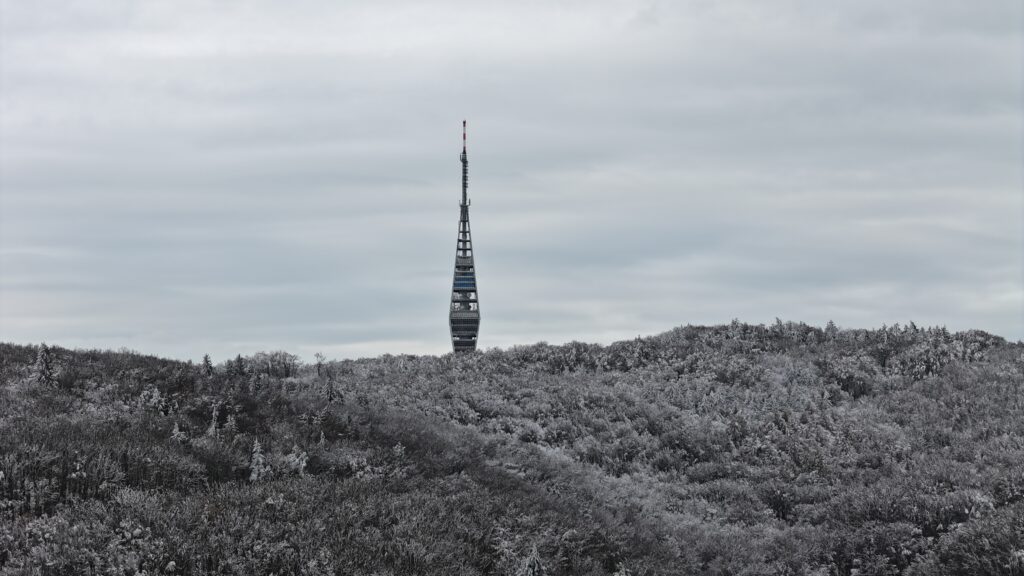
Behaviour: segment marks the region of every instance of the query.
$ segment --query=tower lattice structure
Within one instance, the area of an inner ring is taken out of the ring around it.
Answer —
[[[454,352],[472,351],[476,349],[480,322],[480,312],[469,217],[468,182],[468,162],[466,148],[466,123],[464,119],[463,126],[463,147],[460,159],[462,166],[462,192],[454,274],[449,320],[452,343]]]

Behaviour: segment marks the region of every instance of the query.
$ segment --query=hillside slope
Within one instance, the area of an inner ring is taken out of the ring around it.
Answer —
[[[216,366],[176,362],[137,354],[0,344],[0,575],[27,574],[634,574],[1001,574],[1024,575],[1024,347],[984,333],[896,326],[867,332],[782,323],[769,327],[734,323],[728,326],[679,328],[661,335],[609,345],[527,346],[463,356],[381,358],[302,365],[286,352],[262,353]]]

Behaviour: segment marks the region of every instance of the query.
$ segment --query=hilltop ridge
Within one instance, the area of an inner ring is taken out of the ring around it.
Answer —
[[[530,345],[463,355],[395,356],[304,364],[287,352],[264,352],[221,362],[194,364],[139,354],[0,344],[0,574],[22,574],[45,564],[49,573],[302,574],[1020,574],[1024,563],[1024,346],[983,332],[895,326],[870,331],[779,322],[771,326],[732,323],[719,327],[681,327],[659,335],[611,344]]]

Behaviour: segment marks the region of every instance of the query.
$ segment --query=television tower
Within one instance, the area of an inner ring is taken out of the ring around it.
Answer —
[[[480,314],[469,219],[469,201],[467,196],[468,182],[468,162],[466,150],[466,121],[463,120],[463,148],[460,158],[462,166],[462,191],[459,226],[449,320],[453,349],[455,353],[476,350],[480,319]]]

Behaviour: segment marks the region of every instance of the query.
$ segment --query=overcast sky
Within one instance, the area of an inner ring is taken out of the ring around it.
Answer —
[[[867,328],[895,322],[984,329],[1014,340],[1024,338],[1023,8],[1020,0],[542,1],[533,2],[121,1],[0,0],[0,341],[119,349],[194,359],[285,348],[309,360],[317,350],[336,358],[395,353],[444,353],[450,349],[447,321],[460,192],[461,121],[468,119],[471,215],[482,311],[481,347],[576,340],[607,343],[685,325],[784,320]]]

